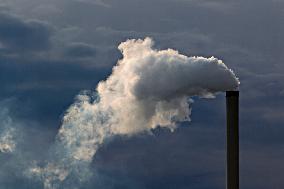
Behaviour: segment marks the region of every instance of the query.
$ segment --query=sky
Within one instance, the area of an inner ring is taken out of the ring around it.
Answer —
[[[251,189],[283,188],[284,128],[284,71],[284,2],[280,0],[240,0],[236,1],[220,0],[46,0],[0,0],[0,144],[4,137],[9,148],[0,148],[0,189],[15,189],[20,186],[24,189],[40,189],[45,187],[39,178],[26,176],[25,171],[26,167],[34,162],[45,162],[50,155],[50,149],[54,142],[66,111],[73,102],[76,95],[85,90],[95,90],[99,81],[107,79],[118,59],[123,57],[117,46],[126,39],[151,37],[155,42],[154,49],[176,49],[182,54],[189,56],[217,57],[233,70],[240,80],[240,188]],[[140,134],[133,136],[117,136],[101,145],[91,163],[91,178],[81,183],[74,178],[56,188],[146,189],[172,188],[183,189],[216,189],[225,188],[225,94],[218,94],[215,99],[193,98],[191,122],[180,123],[174,132],[164,128],[154,128],[151,134]]]

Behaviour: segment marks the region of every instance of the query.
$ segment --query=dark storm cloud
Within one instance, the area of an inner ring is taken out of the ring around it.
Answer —
[[[108,72],[107,67],[96,68],[97,62],[105,62],[96,60],[96,50],[94,46],[86,43],[61,40],[57,35],[54,35],[56,31],[54,26],[44,21],[20,17],[8,11],[0,13],[0,83],[1,87],[0,94],[0,100],[12,97],[18,99],[18,103],[24,108],[16,110],[12,114],[19,114],[20,118],[53,123],[52,128],[58,127],[60,120],[60,116],[72,101],[75,95],[81,90],[94,88],[99,80],[105,78]]]
[[[65,56],[73,58],[79,58],[92,57],[96,55],[96,51],[94,46],[88,44],[82,43],[71,43],[67,48],[65,52]]]
[[[29,20],[25,21],[18,17],[7,13],[2,12],[0,15],[0,41],[3,49],[7,49],[11,51],[38,51],[47,50],[50,46],[50,38],[52,29],[51,26],[44,22],[37,20]]]
[[[132,138],[117,138],[110,142],[101,149],[94,161],[94,168],[102,172],[105,177],[107,183],[111,183],[110,181],[128,188],[130,183],[122,183],[128,179],[136,182],[136,186],[146,189],[165,188],[214,188],[220,188],[224,187],[222,183],[225,181],[224,168],[224,148],[225,118],[222,116],[224,109],[223,97],[218,97],[218,100],[201,100],[194,105],[193,114],[193,122],[190,124],[186,123],[174,133],[167,130],[161,129],[154,130],[153,136],[142,135]],[[214,116],[202,120],[201,113],[208,115],[215,112]],[[208,105],[211,107],[218,107],[219,113],[208,107]]]
[[[72,101],[75,95],[82,90],[94,88],[99,80],[104,79],[108,73],[108,69],[98,69],[95,67],[91,68],[79,65],[72,62],[64,61],[50,61],[38,59],[32,61],[28,60],[24,61],[7,59],[1,59],[0,70],[0,82],[1,88],[0,95],[0,99],[5,99],[11,97],[21,99],[17,102],[22,105],[24,109],[16,112],[28,119],[33,119],[46,122],[50,122],[57,123],[52,127],[58,127],[60,120],[60,116]]]
[[[60,1],[16,0],[9,0],[10,9],[26,17],[20,18],[7,13],[1,16],[4,34],[0,32],[1,52],[0,71],[1,99],[15,95],[24,111],[14,107],[12,113],[28,119],[36,119],[47,128],[44,132],[59,125],[60,117],[78,91],[95,87],[97,82],[107,76],[116,59],[120,56],[116,49],[118,43],[127,38],[151,36],[156,39],[158,49],[174,48],[188,55],[216,56],[221,59],[238,74],[241,80],[241,115],[241,187],[245,189],[274,188],[283,188],[282,176],[283,168],[283,119],[284,95],[283,76],[284,26],[283,22],[284,10],[282,1],[261,1],[187,0],[156,0],[150,1],[140,0],[102,1],[82,0],[85,2],[64,0]],[[93,180],[86,188],[126,188],[153,189],[170,187],[175,188],[224,188],[224,147],[225,137],[224,98],[218,98],[214,104],[203,103],[196,99],[193,111],[193,122],[187,127],[180,128],[176,134],[155,130],[156,138],[146,136],[130,139],[116,139],[103,147],[95,161],[94,170],[99,169],[102,176]],[[0,186],[4,188],[17,188],[20,182],[24,188],[42,188],[20,176],[13,178],[16,169],[10,170],[8,166],[2,170]],[[57,53],[36,57],[23,56],[16,59],[8,57],[3,47],[11,51],[18,52],[25,49],[24,43],[28,51],[41,52],[48,49]],[[65,44],[54,47],[50,46],[50,27],[38,18],[47,21],[60,29],[53,33],[53,40]],[[21,33],[6,32],[12,30],[23,31],[33,34],[21,39]],[[0,162],[7,162],[8,156],[2,157]],[[85,45],[65,45],[77,42]],[[39,20],[34,23],[31,18]],[[27,44],[30,39],[33,44]],[[51,136],[47,139],[54,140]]]

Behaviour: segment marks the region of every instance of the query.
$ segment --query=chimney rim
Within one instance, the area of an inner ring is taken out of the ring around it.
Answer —
[[[239,95],[239,91],[237,90],[229,90],[231,91],[226,91],[226,97],[238,97]]]

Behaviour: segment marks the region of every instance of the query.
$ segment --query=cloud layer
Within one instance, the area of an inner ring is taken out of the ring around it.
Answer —
[[[50,38],[52,29],[50,25],[45,22],[34,20],[23,21],[17,16],[6,13],[0,12],[0,37],[1,45],[2,49],[8,50],[26,51],[40,51],[47,50],[50,46]]]
[[[282,180],[283,165],[283,136],[280,134],[284,132],[283,121],[284,104],[283,97],[283,74],[284,46],[283,1],[271,1],[261,0],[230,2],[222,0],[204,0],[200,1],[188,0],[156,0],[152,1],[138,0],[104,1],[106,6],[98,6],[98,3],[86,3],[94,0],[74,1],[76,0],[0,0],[1,31],[5,32],[13,30],[7,37],[2,33],[0,37],[1,45],[0,60],[0,101],[12,97],[17,99],[10,110],[13,126],[17,124],[25,129],[11,133],[16,146],[14,153],[0,153],[0,188],[38,188],[43,186],[31,186],[31,180],[16,175],[27,166],[26,159],[44,159],[46,150],[53,141],[59,127],[62,113],[73,101],[74,96],[81,90],[94,88],[99,81],[110,75],[112,67],[120,56],[116,48],[118,43],[129,38],[143,38],[148,35],[154,38],[158,49],[177,48],[180,53],[208,57],[214,55],[222,60],[237,73],[242,80],[240,91],[240,121],[241,131],[240,136],[243,167],[241,164],[242,189],[284,188]],[[109,179],[103,187],[93,187],[98,183],[92,177],[93,185],[85,186],[80,188],[145,188],[149,189],[164,188],[218,188],[223,187],[224,179],[223,157],[224,151],[224,99],[222,94],[214,100],[199,100],[194,103],[192,118],[193,122],[190,127],[179,127],[174,134],[170,133],[162,139],[160,129],[156,129],[153,135],[145,135],[144,139],[137,142],[141,135],[132,138],[118,137],[100,148],[95,157],[93,172],[98,168],[108,175],[110,180],[117,180],[111,187]],[[30,121],[39,130],[26,135],[26,139],[18,142],[19,134],[31,127]],[[117,139],[125,141],[119,148]],[[156,169],[163,169],[158,174],[154,174]],[[33,156],[25,159],[23,153]],[[19,167],[20,160],[25,160],[24,164]],[[176,165],[174,169],[167,168],[172,164]],[[205,178],[204,172],[212,172]],[[10,158],[17,153],[18,159]],[[192,166],[202,166],[198,169],[191,168]],[[179,170],[184,170],[183,174],[178,174]],[[126,181],[135,182],[131,186]],[[102,158],[105,163],[97,161]],[[4,134],[2,125],[0,131]],[[132,176],[139,172],[137,177]],[[218,163],[209,158],[214,158]],[[140,173],[145,169],[145,174]]]

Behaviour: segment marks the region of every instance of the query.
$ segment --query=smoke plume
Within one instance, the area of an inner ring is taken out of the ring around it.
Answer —
[[[112,73],[106,80],[99,83],[95,92],[84,92],[78,95],[75,102],[67,111],[63,119],[63,122],[58,134],[56,143],[54,147],[51,151],[56,157],[44,166],[40,166],[36,165],[29,170],[29,174],[38,176],[44,183],[46,189],[56,188],[63,182],[74,174],[81,182],[90,175],[88,167],[101,144],[107,139],[115,135],[134,135],[143,132],[149,132],[158,126],[168,128],[173,131],[177,127],[177,123],[190,120],[192,96],[211,97],[217,93],[228,90],[233,90],[238,87],[239,82],[234,73],[220,60],[216,58],[190,57],[181,54],[177,51],[172,49],[162,50],[153,49],[153,40],[149,38],[142,40],[128,40],[120,44],[118,48],[124,56],[113,69]]]

